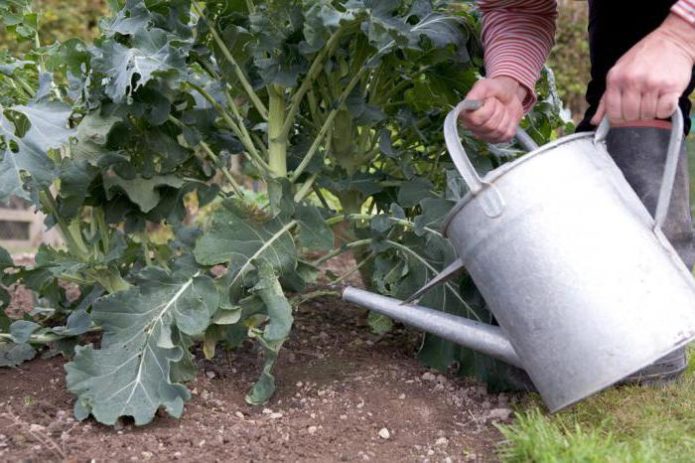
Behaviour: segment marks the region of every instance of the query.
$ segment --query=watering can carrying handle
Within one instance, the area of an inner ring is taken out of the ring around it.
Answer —
[[[488,196],[482,204],[488,216],[493,217],[500,216],[504,208],[504,200],[494,186],[485,182],[481,179],[461,143],[458,132],[458,119],[460,114],[466,111],[474,111],[480,108],[484,103],[479,100],[471,100],[467,99],[460,102],[446,117],[444,125],[444,133],[447,149],[456,167],[473,195],[477,195],[486,187],[492,190],[493,194]],[[517,128],[515,137],[526,150],[531,151],[538,149],[538,145],[523,129]]]
[[[500,215],[504,205],[504,201],[493,185],[488,184],[481,179],[465,151],[459,138],[457,122],[460,114],[465,111],[474,111],[482,107],[482,102],[477,100],[463,100],[447,115],[444,125],[444,134],[447,148],[456,167],[473,195],[477,195],[486,187],[490,188],[496,193],[486,201],[486,212],[490,216]],[[682,114],[678,108],[672,116],[672,128],[667,152],[666,161],[655,214],[655,227],[661,228],[665,220],[671,200],[683,138],[683,128],[684,124]],[[533,151],[539,147],[526,132],[518,128],[516,134],[517,139],[523,147],[529,151]],[[596,131],[594,139],[595,143],[604,142],[611,127],[606,116],[602,121]]]
[[[661,185],[656,210],[654,216],[655,224],[655,228],[661,228],[666,218],[671,201],[683,139],[683,133],[684,125],[683,116],[679,108],[676,110],[671,117],[672,126]],[[610,129],[610,124],[607,117],[604,118],[595,132],[594,143],[604,142]]]
[[[460,102],[447,116],[444,125],[444,133],[446,145],[452,159],[456,167],[471,191],[474,195],[480,192],[485,184],[481,179],[462,145],[459,137],[457,121],[461,113],[468,111],[474,111],[478,109],[482,106],[483,102],[479,100],[469,100],[467,99]],[[533,151],[539,147],[528,134],[522,129],[518,128],[516,132],[516,138],[525,149],[529,151]]]

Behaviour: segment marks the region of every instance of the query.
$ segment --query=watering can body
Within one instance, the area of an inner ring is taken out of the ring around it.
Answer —
[[[469,320],[459,320],[458,336],[443,333],[446,338],[497,357],[526,370],[550,411],[557,411],[611,385],[695,339],[695,281],[659,228],[668,208],[681,134],[675,121],[656,219],[650,215],[600,142],[609,128],[605,124],[595,133],[573,134],[544,146],[479,178],[462,148],[455,129],[459,107],[447,117],[445,132],[449,153],[472,191],[455,206],[445,221],[444,232],[499,323],[499,328],[482,327]],[[344,298],[402,320],[405,311],[389,305],[389,298],[375,299],[349,288]],[[413,305],[405,307],[413,311],[405,322],[431,332],[445,326],[455,327],[458,320],[434,320],[435,315]]]

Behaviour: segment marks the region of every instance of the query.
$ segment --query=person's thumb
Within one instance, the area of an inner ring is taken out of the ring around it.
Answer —
[[[605,97],[602,97],[599,104],[598,108],[595,114],[592,118],[590,122],[593,126],[598,126],[606,114],[606,112]]]

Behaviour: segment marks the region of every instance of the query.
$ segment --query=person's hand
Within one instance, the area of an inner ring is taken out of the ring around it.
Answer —
[[[526,89],[519,84],[516,80],[510,77],[503,76],[479,80],[467,95],[466,99],[483,101],[483,106],[474,111],[463,112],[460,117],[461,123],[477,137],[485,141],[493,143],[508,141],[514,137],[517,128],[523,116],[523,110],[522,103],[527,94]]]
[[[635,45],[624,55],[618,61],[607,75],[606,89],[596,114],[592,119],[592,124],[598,124],[607,113],[610,122],[615,124],[645,120],[664,119],[670,117],[677,108],[679,98],[690,82],[695,58],[695,28],[674,14],[670,14],[662,25]]]

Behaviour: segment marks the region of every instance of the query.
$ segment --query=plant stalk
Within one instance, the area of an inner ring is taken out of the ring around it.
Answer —
[[[261,157],[256,148],[253,141],[250,137],[244,135],[244,132],[229,115],[225,109],[204,89],[196,84],[188,81],[188,85],[190,86],[203,96],[211,105],[217,109],[221,116],[228,126],[235,134],[243,144],[249,159],[261,172],[270,173],[270,168],[267,162]]]
[[[288,136],[284,131],[285,115],[286,109],[284,91],[283,87],[275,85],[268,86],[269,100],[270,105],[268,121],[268,151],[270,171],[274,178],[287,177],[287,154]]]
[[[193,2],[193,8],[197,14],[208,22],[210,31],[214,40],[233,69],[236,76],[239,80],[245,92],[263,119],[268,121],[268,110],[258,96],[254,90],[248,79],[217,31],[215,25],[207,18],[197,2]]]
[[[58,212],[58,208],[55,199],[49,189],[46,187],[39,192],[39,199],[41,204],[46,211],[54,217],[61,232],[65,240],[67,246],[71,253],[77,256],[82,260],[88,260],[90,253],[81,235],[79,220],[74,220],[68,224],[63,217]]]
[[[373,240],[370,238],[366,238],[368,239],[363,239],[354,241],[343,245],[339,248],[333,250],[321,257],[310,263],[314,266],[318,266],[331,259],[353,248],[354,248],[371,244]]]
[[[303,80],[300,86],[293,95],[289,111],[287,115],[281,132],[286,136],[288,135],[300,106],[301,102],[316,78],[323,68],[323,64],[326,58],[333,54],[337,46],[345,27],[339,27],[331,36],[319,53],[315,57],[309,70]]]
[[[328,115],[325,120],[322,127],[311,146],[297,168],[293,173],[290,179],[294,184],[308,166],[319,148],[339,111],[354,88],[366,72],[368,68],[362,68],[352,79],[348,84],[339,97],[334,107]]]

